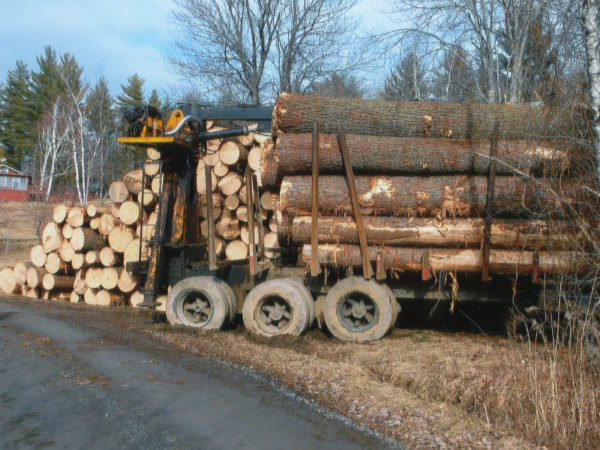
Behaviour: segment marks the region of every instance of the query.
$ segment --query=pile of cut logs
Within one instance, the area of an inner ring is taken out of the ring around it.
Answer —
[[[547,124],[558,123],[544,108],[530,106],[399,102],[313,97],[285,93],[279,96],[273,112],[272,142],[264,146],[257,171],[264,187],[280,194],[279,231],[281,245],[303,246],[302,258],[307,267],[311,262],[311,252],[314,125],[318,127],[317,199],[318,209],[318,264],[343,268],[364,267],[347,174],[340,146],[340,133],[345,140],[367,243],[369,260],[381,262],[387,271],[417,271],[425,268],[437,271],[480,272],[483,264],[481,246],[488,233],[490,272],[540,271],[559,272],[572,267],[573,262],[567,253],[561,252],[568,227],[565,223],[526,219],[534,212],[539,219],[556,201],[548,192],[538,187],[536,177],[546,177],[568,166],[568,154],[552,137],[557,131]],[[486,224],[489,182],[493,183],[492,220]],[[560,190],[567,192],[573,188],[563,181]],[[495,163],[494,177],[490,177],[490,164]]]
[[[210,173],[210,186],[212,197],[213,218],[215,222],[215,251],[218,257],[224,255],[227,260],[242,260],[248,257],[249,251],[250,235],[248,215],[248,197],[246,167],[253,171],[260,167],[260,162],[266,146],[270,144],[269,136],[257,133],[252,133],[233,138],[207,140],[207,154],[199,160],[196,173],[196,185],[201,204],[200,213],[203,219],[201,223],[201,232],[204,237],[208,237],[207,204],[207,190],[206,173]],[[262,234],[265,248],[278,248],[277,222],[274,212],[278,208],[279,198],[277,194],[268,191],[263,193],[258,200],[261,213],[260,220],[254,220],[254,242],[259,242],[259,234]],[[219,125],[207,126],[209,132],[223,130]],[[274,256],[273,252],[266,252],[267,257]]]
[[[155,211],[148,213],[156,203],[159,185],[157,164],[146,164],[145,168],[149,186],[142,186],[142,169],[129,171],[121,181],[113,182],[109,188],[110,205],[100,206],[89,204],[86,208],[58,203],[54,208],[52,220],[46,224],[42,232],[40,244],[33,247],[30,252],[30,261],[16,264],[13,269],[7,268],[0,271],[0,289],[9,294],[18,293],[29,297],[71,301],[98,305],[129,304],[136,306],[143,301],[143,296],[137,289],[139,282],[124,269],[126,262],[137,261],[141,252],[142,260],[148,257],[148,241],[153,235],[157,216]],[[158,158],[154,149],[148,149],[148,156]],[[141,214],[148,214],[143,226],[141,222]],[[141,207],[142,189],[144,189],[143,201],[146,208]],[[159,302],[164,305],[164,298],[159,298]]]

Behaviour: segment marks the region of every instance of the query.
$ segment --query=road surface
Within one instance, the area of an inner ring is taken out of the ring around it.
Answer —
[[[49,302],[18,299],[0,299],[0,446],[4,448],[155,448],[311,448],[380,448],[389,444],[334,417],[328,417],[268,381],[233,366],[188,355],[153,342],[148,336],[131,329],[125,330],[101,321],[78,320],[78,311],[66,311],[63,318],[59,307]],[[148,316],[139,316],[141,326]]]

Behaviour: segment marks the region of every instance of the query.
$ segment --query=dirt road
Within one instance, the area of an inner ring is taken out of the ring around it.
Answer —
[[[183,353],[174,346],[158,342],[137,331],[135,326],[120,330],[107,322],[90,320],[86,315],[65,314],[50,303],[0,298],[0,446],[7,448],[53,447],[90,448],[380,448],[389,444],[334,417],[327,417],[286,390],[235,366]],[[132,322],[143,327],[149,316],[138,314]]]

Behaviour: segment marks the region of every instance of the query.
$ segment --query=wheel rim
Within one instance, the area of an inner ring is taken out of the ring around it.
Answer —
[[[289,327],[292,317],[292,308],[289,302],[285,299],[276,295],[270,295],[262,298],[257,304],[254,315],[256,323],[265,331],[272,334],[276,334],[284,332]]]
[[[342,325],[351,332],[360,333],[368,330],[374,326],[377,322],[379,317],[379,310],[375,302],[368,296],[359,292],[354,292],[342,298],[338,303],[337,314]]]
[[[182,321],[194,326],[200,326],[209,322],[213,314],[213,305],[210,298],[198,291],[193,290],[184,294],[182,299],[178,305],[178,314]]]

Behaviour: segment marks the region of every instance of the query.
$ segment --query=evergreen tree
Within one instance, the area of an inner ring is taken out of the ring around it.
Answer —
[[[398,100],[419,101],[427,98],[429,89],[425,80],[425,72],[421,64],[421,60],[414,52],[410,52],[407,56],[402,59],[401,62],[394,67],[385,81],[384,89],[381,97],[387,100]]]
[[[118,95],[117,100],[117,104],[122,107],[125,106],[139,105],[144,103],[143,86],[145,80],[136,73],[128,78],[126,84],[121,84],[122,94]]]
[[[114,101],[110,94],[108,84],[105,78],[101,77],[88,93],[86,100],[86,109],[91,129],[95,132],[102,133],[106,130],[108,124],[112,124],[113,128],[115,120]]]
[[[476,88],[473,77],[473,72],[467,60],[468,56],[461,46],[452,46],[445,52],[439,68],[435,73],[432,90],[435,97],[438,101],[461,103],[468,101],[476,96]]]
[[[35,125],[37,117],[32,106],[32,91],[31,74],[23,61],[17,61],[14,69],[9,71],[3,88],[0,93],[0,141],[8,164],[19,168],[24,157],[32,152],[35,145]]]
[[[118,178],[124,165],[124,152],[117,152],[116,138],[118,126],[117,121],[117,116],[114,106],[114,101],[110,93],[107,81],[104,77],[100,77],[96,83],[89,92],[86,98],[86,111],[88,122],[90,129],[96,136],[100,143],[99,164],[99,173],[96,174],[99,184],[100,195],[104,194],[107,179],[112,180]]]
[[[68,53],[61,55],[59,62],[56,53],[51,46],[46,46],[43,55],[36,58],[40,70],[32,73],[33,88],[33,107],[39,120],[53,102],[61,95],[67,93],[67,87],[73,90],[73,93],[78,94],[84,89],[81,79],[83,69],[76,61],[74,56]]]
[[[161,109],[162,105],[162,103],[159,97],[158,93],[156,89],[153,89],[150,96],[148,100],[149,105],[150,105],[158,109]]]

